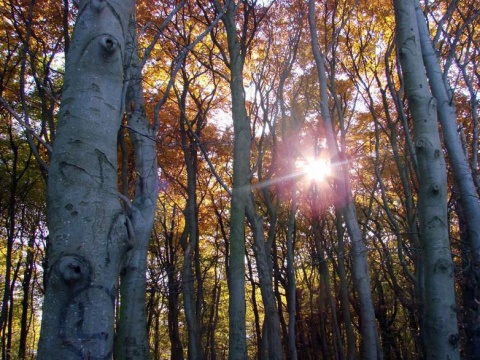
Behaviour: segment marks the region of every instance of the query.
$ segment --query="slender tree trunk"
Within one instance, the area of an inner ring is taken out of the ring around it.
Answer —
[[[335,358],[345,359],[344,351],[337,316],[337,311],[332,293],[328,263],[325,257],[324,250],[321,241],[321,228],[317,225],[317,219],[314,225],[315,232],[314,236],[319,266],[320,278],[324,288],[324,294],[326,302],[330,308],[331,313],[332,341],[335,352]]]
[[[135,23],[133,19],[130,25],[127,52],[127,56],[130,60],[127,76],[127,89],[125,102],[127,106],[127,122],[134,153],[136,177],[135,195],[132,204],[127,204],[127,228],[130,232],[129,236],[134,239],[133,248],[128,252],[121,278],[121,301],[115,359],[144,360],[149,358],[149,351],[146,309],[146,276],[148,247],[153,226],[157,197],[157,157],[156,153],[155,128],[147,119],[144,106],[142,70],[138,56]]]
[[[221,294],[222,288],[219,279],[217,262],[212,266],[214,266],[214,283],[211,292],[211,300],[209,317],[206,340],[206,345],[205,358],[212,360],[216,360],[217,357],[216,352],[216,332],[218,320],[218,312]],[[219,256],[218,251],[216,256]]]
[[[346,272],[344,260],[345,255],[344,234],[344,229],[341,222],[341,216],[340,211],[336,210],[336,225],[338,246],[336,250],[338,258],[336,271],[338,275],[340,284],[339,295],[343,321],[345,327],[346,339],[346,351],[347,349],[346,358],[348,360],[357,360],[357,353],[356,340],[351,318],[349,300],[349,293],[346,275]]]
[[[6,226],[7,232],[5,262],[4,285],[3,292],[2,305],[0,315],[0,322],[2,357],[4,359],[8,357],[10,350],[8,344],[8,338],[9,316],[10,310],[14,303],[10,302],[12,290],[12,265],[13,246],[16,235],[16,211],[17,203],[18,169],[18,148],[14,143],[11,130],[10,131],[10,143],[13,156],[11,167],[10,182],[10,188],[8,208],[8,213]]]
[[[184,80],[184,87],[179,102],[182,109],[180,117],[180,128],[182,140],[182,145],[187,171],[187,203],[184,211],[185,217],[185,227],[181,241],[184,252],[184,261],[182,274],[183,282],[182,291],[183,289],[185,315],[188,327],[188,359],[193,360],[200,360],[204,358],[202,345],[201,324],[201,309],[197,305],[203,303],[203,299],[199,296],[203,287],[202,283],[202,279],[197,277],[200,271],[195,265],[198,261],[199,256],[198,249],[199,236],[198,225],[197,182],[198,161],[196,145],[188,139],[189,126],[187,124],[186,112],[187,108],[186,102],[186,98],[188,91],[188,80],[185,75]],[[197,128],[197,138],[200,138],[200,130]]]
[[[233,180],[230,220],[230,250],[228,264],[229,308],[229,360],[243,360],[247,358],[246,324],[245,281],[245,227],[246,205],[250,190],[249,182],[251,142],[250,123],[245,106],[245,93],[243,83],[243,70],[244,60],[240,45],[240,41],[237,34],[237,26],[236,22],[237,8],[235,1],[227,0],[225,12],[222,18],[227,35],[230,77],[230,85],[232,104],[232,112],[234,131]],[[218,13],[223,11],[222,7],[217,0],[212,0]]]
[[[288,317],[289,315],[288,324],[288,330],[287,339],[288,343],[289,359],[293,360],[297,360],[296,335],[295,327],[296,319],[296,311],[297,307],[296,298],[296,283],[294,259],[294,247],[295,225],[295,219],[297,210],[296,191],[296,187],[293,186],[292,198],[292,203],[290,207],[290,212],[288,217],[287,234],[287,295]]]
[[[265,334],[267,338],[268,350],[268,360],[282,360],[282,348],[280,322],[278,311],[275,298],[273,291],[272,272],[270,249],[265,241],[263,222],[259,215],[254,210],[253,194],[252,193],[247,204],[247,214],[249,222],[252,227],[254,242],[254,250],[261,292],[265,315],[264,326],[267,328]]]
[[[67,58],[62,103],[49,173],[47,196],[49,239],[47,258],[49,266],[46,270],[46,291],[43,310],[42,326],[37,359],[41,360],[60,359],[109,359],[113,352],[115,305],[120,268],[127,250],[134,242],[127,229],[128,220],[118,199],[117,180],[117,136],[123,112],[122,92],[124,76],[125,37],[134,5],[133,1],[110,1],[93,0],[80,2],[79,12]]]
[[[354,283],[358,293],[359,299],[363,353],[363,359],[381,359],[382,355],[378,335],[377,327],[371,293],[369,273],[368,274],[367,251],[362,236],[356,216],[354,203],[349,192],[348,177],[348,171],[339,170],[340,179],[337,185],[340,200],[337,205],[341,208],[343,215],[352,244],[353,270],[353,275]],[[315,0],[309,0],[309,19],[312,47],[318,74],[320,89],[320,99],[321,113],[323,120],[325,129],[327,146],[330,154],[332,164],[337,164],[341,167],[343,167],[340,154],[338,149],[328,104],[327,80],[324,62],[325,58],[321,51],[318,39],[315,18]]]
[[[420,41],[413,0],[394,0],[398,49],[405,85],[405,89],[412,115],[414,140],[418,163],[419,188],[418,203],[418,212],[425,267],[426,347],[426,359],[459,359],[458,343],[459,339],[457,323],[454,284],[454,273],[448,233],[446,168],[441,146],[437,122],[437,102],[429,90],[423,62]]]
[[[174,205],[171,217],[172,219],[170,228],[167,228],[166,220],[164,226],[164,237],[166,241],[166,244],[159,244],[159,248],[165,246],[166,267],[168,286],[167,300],[168,314],[168,332],[170,343],[170,348],[171,360],[183,360],[183,346],[180,335],[179,328],[179,297],[181,286],[179,283],[176,265],[176,248],[174,242],[174,229],[175,225],[174,220],[176,216],[176,209]],[[156,241],[160,241],[158,237]]]
[[[22,303],[22,309],[20,327],[19,349],[18,354],[19,359],[26,359],[27,339],[29,327],[29,317],[32,311],[30,304],[31,288],[33,274],[35,270],[35,255],[34,251],[35,241],[35,229],[31,233],[27,246],[27,253],[24,266],[25,266],[22,283],[22,290],[23,294]]]
[[[255,335],[256,339],[257,353],[256,358],[259,360],[268,358],[268,349],[263,346],[263,341],[261,321],[260,319],[259,302],[257,298],[257,281],[254,276],[251,256],[246,256],[248,271],[248,277],[250,282],[251,292],[251,296],[252,310],[254,318]]]
[[[18,277],[22,261],[21,257],[16,265],[15,269],[12,275],[12,278],[10,286],[10,296],[9,301],[11,305],[9,308],[6,333],[7,337],[6,346],[6,360],[10,360],[12,357],[12,343],[14,332],[14,302],[15,286],[17,282]]]

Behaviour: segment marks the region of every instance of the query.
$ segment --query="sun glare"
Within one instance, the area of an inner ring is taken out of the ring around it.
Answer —
[[[319,181],[323,180],[328,177],[331,173],[331,169],[330,162],[325,159],[316,159],[314,160],[309,160],[301,164],[302,171],[309,180],[314,181]]]

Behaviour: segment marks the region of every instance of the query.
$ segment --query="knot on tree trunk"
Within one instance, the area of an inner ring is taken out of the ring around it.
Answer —
[[[439,193],[441,189],[441,185],[438,183],[433,183],[431,186],[431,190],[433,194],[437,194]]]
[[[420,138],[416,140],[415,143],[416,148],[420,150],[421,149],[427,147],[428,141],[426,138]]]
[[[453,276],[453,270],[452,263],[448,260],[443,258],[437,260],[434,266],[434,271],[440,273],[448,273],[449,276]]]
[[[76,255],[67,255],[58,260],[57,271],[60,276],[67,284],[71,285],[88,282],[89,281],[91,272],[87,262],[82,258]]]
[[[107,54],[114,54],[119,47],[119,43],[118,42],[113,36],[109,35],[104,35],[100,37],[99,41],[102,48]]]

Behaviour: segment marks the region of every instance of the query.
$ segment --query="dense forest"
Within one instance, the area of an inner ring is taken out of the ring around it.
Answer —
[[[196,359],[480,359],[480,176],[479,172],[480,60],[480,8],[478,0],[204,0],[0,0],[0,347],[2,360],[27,359]]]

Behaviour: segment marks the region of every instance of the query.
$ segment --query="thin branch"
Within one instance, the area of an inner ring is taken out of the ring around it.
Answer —
[[[15,112],[15,111],[7,102],[1,95],[0,98],[0,103],[2,103],[5,108],[25,130],[30,132],[47,150],[51,152],[52,151],[52,147],[46,142],[37,134],[35,132],[22,118],[20,115]],[[46,164],[42,164],[43,167],[43,165],[47,166]]]
[[[223,8],[218,14],[214,20],[207,29],[200,34],[194,41],[183,49],[177,57],[176,61],[171,64],[175,64],[171,73],[169,82],[166,90],[162,98],[156,105],[154,110],[154,114],[155,124],[159,124],[159,114],[160,108],[164,105],[167,100],[174,82],[176,75],[182,66],[183,60],[192,49],[215,27],[226,12]]]

